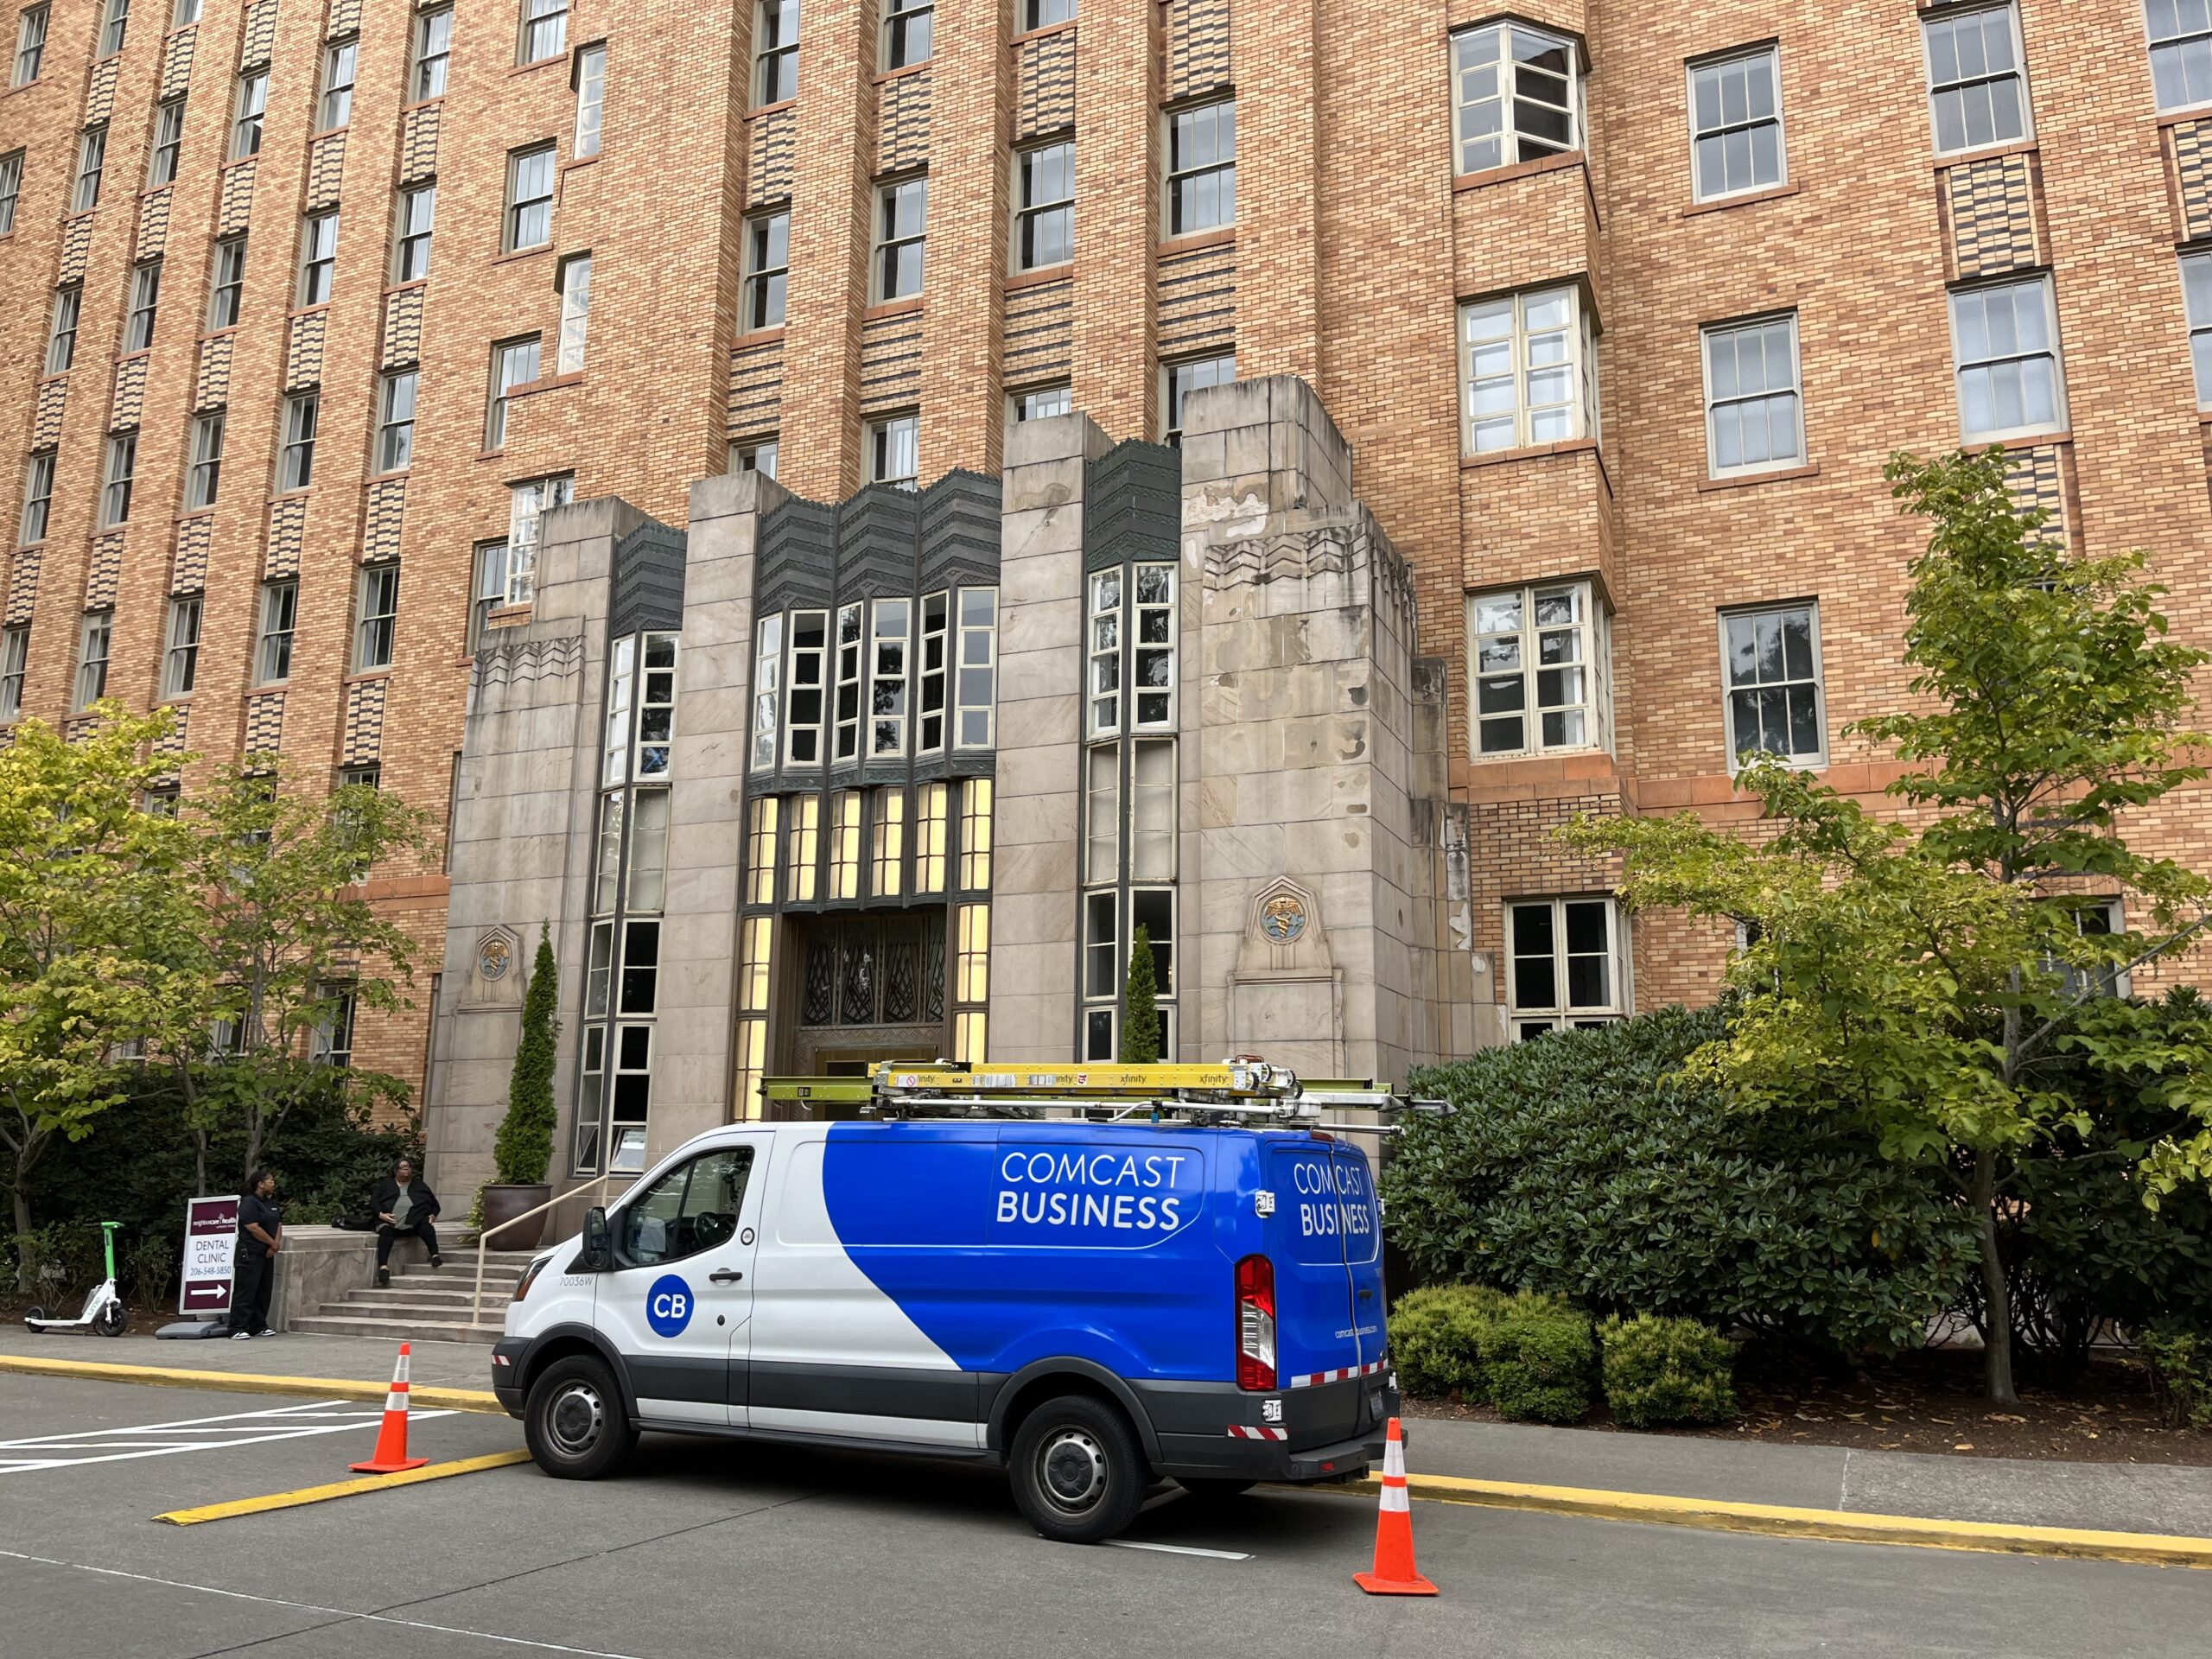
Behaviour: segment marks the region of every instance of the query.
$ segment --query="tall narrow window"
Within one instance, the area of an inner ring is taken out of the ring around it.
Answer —
[[[194,416],[186,494],[188,511],[205,510],[216,505],[219,493],[226,416],[226,412],[219,410]]]
[[[1164,442],[1179,448],[1185,423],[1185,403],[1189,394],[1200,389],[1234,383],[1236,365],[1232,353],[1172,362],[1162,365]]]
[[[203,0],[175,0],[172,15],[172,29],[181,29],[200,22],[203,5]]]
[[[356,673],[389,669],[393,662],[400,567],[395,560],[365,566],[360,572],[353,669]]]
[[[1139,930],[1144,932],[1153,952],[1158,995],[1165,999],[1174,995],[1174,891],[1171,888],[1138,889],[1131,890],[1129,935],[1133,948]],[[1163,1052],[1173,1053],[1172,1048],[1163,1046]]]
[[[186,100],[181,96],[165,99],[157,105],[148,176],[148,188],[158,188],[174,181],[178,171]]]
[[[1609,1023],[1627,1011],[1620,987],[1618,921],[1612,900],[1599,897],[1515,901],[1507,906],[1508,999],[1515,1040],[1525,1040],[1562,1029],[1589,1028]]]
[[[574,500],[574,475],[560,474],[518,483],[512,486],[510,524],[506,544],[507,603],[519,605],[533,601],[536,551],[541,539],[543,515]]]
[[[1709,471],[1715,476],[1792,467],[1803,461],[1796,323],[1795,313],[1785,316],[1707,327],[1703,331]]]
[[[818,874],[821,795],[810,791],[793,798],[786,859],[787,881],[786,898],[794,902],[811,902],[817,896]]]
[[[104,124],[85,130],[80,137],[78,168],[72,201],[72,212],[86,213],[97,206],[103,181],[107,130]]]
[[[959,593],[957,747],[963,749],[989,748],[994,742],[998,588],[963,588]]]
[[[238,82],[228,159],[236,162],[258,154],[263,141],[269,78],[269,69],[263,67],[242,73]]]
[[[50,375],[66,372],[73,366],[81,305],[81,285],[74,283],[56,289],[50,321],[45,372]]]
[[[1689,87],[1695,194],[1700,201],[1779,186],[1787,177],[1778,73],[1778,49],[1772,46],[1690,67]]]
[[[2197,401],[2200,408],[2212,407],[2212,253],[2183,254],[2180,263]]]
[[[828,613],[818,610],[791,612],[788,667],[785,682],[789,689],[785,725],[786,766],[817,766],[823,760],[822,745],[827,694],[825,679],[828,662]]]
[[[383,376],[380,382],[376,470],[386,474],[402,472],[410,468],[419,372],[412,369]]]
[[[878,187],[875,301],[885,302],[919,294],[923,291],[927,212],[927,179],[918,177],[884,184]]]
[[[1061,264],[1072,259],[1076,183],[1073,140],[1064,140],[1020,150],[1016,156],[1015,270],[1027,270]]]
[[[108,437],[102,502],[101,522],[104,527],[121,526],[130,521],[133,500],[137,433],[132,431],[111,435]]]
[[[565,53],[569,0],[522,0],[522,31],[517,63],[525,65],[559,56]]]
[[[753,709],[749,766],[757,772],[774,766],[780,707],[784,615],[778,611],[764,614],[757,623],[755,655],[752,684]]]
[[[575,95],[575,119],[571,156],[579,160],[599,155],[602,136],[607,49],[603,42],[584,47],[577,53],[573,75]]]
[[[1471,676],[1476,694],[1475,752],[1481,758],[1605,746],[1605,715],[1600,682],[1607,645],[1592,591],[1586,582],[1517,588],[1471,597],[1467,603]]]
[[[24,9],[19,16],[18,39],[11,85],[15,86],[25,86],[36,79],[41,71],[44,48],[50,21],[50,6],[42,3]]]
[[[748,803],[744,902],[753,905],[772,904],[775,897],[775,883],[781,802],[774,796],[756,796]]]
[[[755,16],[753,46],[755,65],[753,106],[759,107],[774,104],[796,96],[797,60],[800,24],[800,0],[759,0]]]
[[[958,906],[954,992],[955,1001],[971,1005],[954,1012],[954,1059],[978,1065],[986,1060],[986,1035],[989,957],[989,907],[981,903]]]
[[[87,612],[82,620],[74,707],[79,712],[88,709],[106,694],[113,617],[111,610],[104,609]]]
[[[1458,173],[1467,175],[1581,149],[1581,49],[1569,39],[1520,23],[1495,23],[1452,36]]]
[[[1139,728],[1173,728],[1175,723],[1179,626],[1176,608],[1176,567],[1164,563],[1141,563],[1133,567],[1135,605],[1130,676],[1134,725]]]
[[[508,545],[503,541],[480,543],[474,550],[472,593],[465,641],[466,649],[472,657],[481,647],[492,613],[506,606],[508,588]]]
[[[293,639],[296,624],[297,584],[296,578],[264,583],[262,590],[258,643],[256,664],[256,683],[273,683],[289,679]]]
[[[279,469],[278,487],[280,493],[307,489],[312,486],[319,424],[319,392],[311,391],[289,395],[285,400],[283,442]]]
[[[1086,999],[1116,998],[1119,995],[1121,976],[1119,944],[1119,893],[1111,888],[1085,894],[1084,903],[1083,968],[1083,993]]]
[[[755,216],[747,221],[746,264],[741,327],[747,332],[781,327],[785,317],[789,243],[790,213],[785,210]]]
[[[1972,11],[1948,11],[1924,18],[1923,28],[1935,147],[1939,153],[1952,153],[2024,140],[2032,130],[2016,10],[2009,3]]]
[[[776,477],[779,460],[779,444],[776,436],[740,441],[728,448],[728,474],[757,473],[772,479]]]
[[[16,624],[0,629],[0,722],[11,722],[22,717],[23,690],[27,671],[29,630],[29,624]]]
[[[902,598],[874,601],[868,701],[869,753],[871,756],[902,755],[906,749],[912,601]]]
[[[881,66],[886,73],[925,62],[932,55],[933,0],[885,0]]]
[[[840,763],[857,759],[860,743],[863,640],[863,607],[856,602],[840,607],[836,614],[836,645],[833,756]]]
[[[1216,229],[1236,223],[1236,101],[1230,99],[1173,111],[1167,117],[1169,142],[1169,235],[1182,237]]]
[[[1808,603],[1723,614],[1721,620],[1722,643],[1728,690],[1727,716],[1730,767],[1732,772],[1748,753],[1764,753],[1800,765],[1816,766],[1825,763],[1823,696],[1816,607]]]
[[[949,595],[942,592],[926,596],[921,601],[920,652],[916,753],[925,755],[939,752],[944,747],[947,699]]]
[[[202,600],[198,594],[176,597],[170,601],[162,683],[162,696],[166,699],[189,696],[194,687],[201,624]]]
[[[941,893],[945,887],[948,836],[948,785],[941,781],[921,785],[917,796],[914,891],[918,894]]]
[[[502,448],[505,443],[509,402],[517,389],[534,383],[539,377],[541,341],[537,335],[524,340],[498,343],[493,347],[492,381],[487,409],[485,448],[488,452]]]
[[[510,157],[503,251],[511,252],[543,245],[550,242],[555,177],[555,148],[550,143],[512,153]]]
[[[676,697],[677,639],[671,633],[646,635],[644,650],[634,776],[642,780],[665,779],[670,774],[672,755],[673,711]]]
[[[1177,747],[1173,738],[1139,740],[1131,746],[1129,874],[1134,880],[1173,881],[1176,870]]]
[[[124,334],[124,350],[126,353],[149,349],[153,342],[160,300],[163,261],[158,257],[140,263],[133,269],[130,299]]]
[[[349,125],[356,73],[359,39],[349,39],[327,44],[324,55],[322,90],[318,111],[319,130],[328,130]]]
[[[106,0],[99,54],[104,57],[114,55],[123,50],[126,41],[130,0]]]
[[[1115,743],[1090,745],[1084,752],[1084,880],[1094,883],[1112,883],[1119,878],[1120,830],[1120,747]]]
[[[2063,429],[2067,417],[2051,280],[2046,275],[2024,281],[1953,292],[1950,301],[1962,440],[1971,442]]]
[[[734,1041],[735,1073],[732,1100],[733,1115],[741,1121],[764,1116],[765,1107],[758,1094],[766,1060],[766,1020],[771,980],[771,953],[775,921],[769,916],[746,917],[741,923],[741,957],[736,1003],[741,1014],[755,1016],[737,1020]]]
[[[211,278],[208,330],[213,332],[235,327],[239,321],[242,308],[243,278],[247,244],[245,236],[242,234],[217,241]]]
[[[887,417],[870,423],[867,429],[869,481],[909,490],[916,488],[918,468],[918,416],[911,413]]]
[[[297,303],[302,309],[327,303],[331,296],[340,224],[339,211],[334,209],[308,215],[303,223]]]
[[[1121,728],[1123,646],[1123,571],[1118,567],[1094,573],[1090,579],[1090,617],[1088,700],[1089,711],[1088,729],[1092,737],[1117,734]]]
[[[2212,101],[2212,0],[2148,0],[2147,15],[2150,54],[2157,108],[2163,112],[2190,108]]]
[[[47,538],[56,465],[55,452],[49,450],[31,454],[27,467],[23,509],[20,518],[18,542],[23,545],[42,542]]]
[[[442,96],[447,86],[454,10],[450,4],[418,12],[415,22],[413,49],[414,60],[410,88],[412,99],[418,102]]]
[[[393,280],[399,284],[424,280],[429,276],[435,212],[436,188],[434,181],[403,189],[398,200]]]
[[[11,233],[15,227],[21,188],[25,151],[19,149],[0,156],[0,237]]]
[[[637,791],[634,798],[629,865],[626,874],[625,906],[631,912],[661,911],[665,904],[670,793],[665,788]]]
[[[591,299],[592,259],[589,252],[571,256],[562,262],[558,274],[560,301],[556,374],[569,375],[582,372],[585,367],[588,315]]]
[[[1595,336],[1592,320],[1574,288],[1564,286],[1462,306],[1460,325],[1465,450],[1474,454],[1599,435]]]
[[[830,882],[826,896],[831,899],[850,899],[858,896],[861,854],[861,797],[858,791],[841,791],[832,798],[830,862]]]
[[[1073,21],[1077,16],[1077,0],[1024,0],[1024,29],[1032,31]]]

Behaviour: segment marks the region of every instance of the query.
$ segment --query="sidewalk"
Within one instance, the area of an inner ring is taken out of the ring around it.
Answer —
[[[380,1390],[391,1379],[397,1344],[385,1338],[295,1334],[240,1342],[222,1338],[201,1340],[160,1340],[137,1330],[113,1340],[88,1336],[38,1335],[17,1325],[0,1327],[0,1356],[222,1373],[268,1374],[372,1382]],[[410,1375],[413,1385],[480,1390],[491,1389],[490,1348],[480,1344],[416,1340],[412,1343]],[[0,1393],[5,1393],[5,1376],[0,1372]]]

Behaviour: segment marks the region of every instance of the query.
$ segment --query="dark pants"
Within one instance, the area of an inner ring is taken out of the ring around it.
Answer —
[[[406,1236],[419,1237],[432,1255],[440,1254],[432,1217],[423,1217],[404,1227],[395,1227],[388,1224],[382,1224],[378,1227],[377,1264],[380,1268],[387,1265],[391,1252],[397,1238]]]
[[[232,1332],[244,1332],[256,1335],[269,1327],[268,1311],[272,1286],[274,1264],[265,1245],[250,1237],[240,1237],[234,1257],[229,1325]]]

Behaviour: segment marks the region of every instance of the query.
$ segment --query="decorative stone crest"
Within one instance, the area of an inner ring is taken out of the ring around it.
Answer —
[[[512,938],[503,931],[492,932],[480,942],[477,953],[477,971],[484,981],[495,982],[505,978],[512,964],[513,947]]]
[[[1310,917],[1303,896],[1293,889],[1281,889],[1269,895],[1257,907],[1258,925],[1261,934],[1273,944],[1292,945],[1304,934]]]

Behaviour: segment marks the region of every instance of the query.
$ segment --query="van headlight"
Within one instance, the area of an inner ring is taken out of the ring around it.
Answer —
[[[532,1262],[518,1280],[511,1299],[514,1303],[524,1301],[537,1280],[551,1262],[551,1255],[540,1257]]]

